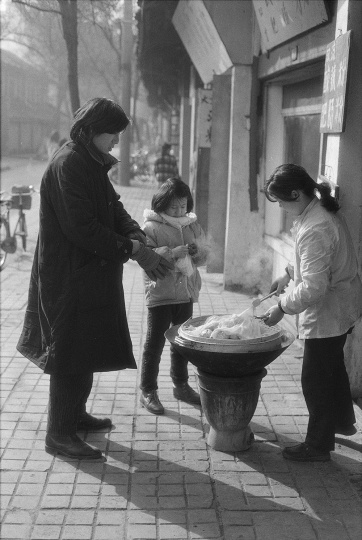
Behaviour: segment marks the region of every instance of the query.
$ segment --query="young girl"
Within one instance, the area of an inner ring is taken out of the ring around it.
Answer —
[[[167,260],[175,263],[175,269],[163,280],[154,282],[145,277],[146,304],[148,308],[148,324],[141,369],[141,404],[152,414],[164,414],[164,409],[159,400],[157,392],[158,387],[157,382],[160,361],[165,342],[164,332],[172,325],[181,324],[191,317],[193,312],[193,302],[197,301],[201,285],[200,275],[196,267],[205,264],[207,253],[204,233],[193,212],[193,199],[189,188],[180,178],[169,178],[152,198],[152,209],[144,212],[144,224],[143,229],[147,238],[147,245]],[[173,394],[175,398],[189,403],[200,404],[200,396],[188,385],[188,362],[171,346],[171,366],[170,373],[173,383]]]
[[[265,323],[269,326],[277,324],[285,314],[299,314],[299,337],[305,340],[302,374],[302,388],[309,414],[309,420],[305,442],[282,450],[284,458],[296,461],[326,461],[330,459],[330,451],[334,450],[335,434],[352,435],[356,433],[354,412],[348,377],[344,362],[343,348],[347,337],[362,312],[362,284],[357,272],[357,262],[351,238],[342,216],[338,214],[339,204],[332,196],[328,183],[317,184],[301,166],[286,164],[280,166],[273,172],[266,185],[266,196],[296,218],[293,224],[292,232],[295,242],[294,264],[288,264],[285,275],[277,279],[270,288],[280,294],[292,278],[295,282],[295,288],[264,314]],[[319,192],[319,199],[314,193]]]

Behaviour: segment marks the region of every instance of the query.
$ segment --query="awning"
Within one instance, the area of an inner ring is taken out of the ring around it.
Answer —
[[[228,70],[232,65],[230,57],[202,0],[182,0],[178,4],[172,19],[173,24],[180,38],[204,84],[211,83],[214,74],[219,75]]]

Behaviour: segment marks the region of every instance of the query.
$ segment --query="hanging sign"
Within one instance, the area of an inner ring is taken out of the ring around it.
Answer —
[[[348,31],[329,44],[326,51],[323,89],[320,128],[320,133],[339,133],[344,131],[345,117],[345,107],[349,56],[351,31]]]
[[[264,52],[310,29],[328,21],[328,15],[323,0],[253,0],[254,8],[261,34],[262,42],[262,50]]]
[[[223,73],[232,66],[232,62],[209,13],[206,8],[202,0],[181,0],[178,4],[172,19],[173,24],[204,84],[211,83],[214,74],[219,75]]]

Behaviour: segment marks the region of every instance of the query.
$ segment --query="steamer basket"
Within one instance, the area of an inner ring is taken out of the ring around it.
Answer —
[[[203,316],[194,319],[190,319],[181,325],[178,330],[178,338],[176,338],[180,344],[196,350],[205,351],[225,353],[242,353],[264,351],[272,350],[280,346],[282,339],[282,329],[277,325],[273,327],[269,334],[258,338],[246,339],[214,339],[192,335],[187,329],[190,325],[195,326],[201,326],[209,316]]]
[[[180,337],[178,333],[179,325],[171,326],[165,333],[165,338],[177,349],[180,354],[197,368],[205,372],[224,377],[242,377],[259,371],[267,366],[282,354],[293,342],[295,338],[292,334],[283,330],[281,338],[281,344],[271,350],[267,350],[246,352],[231,351],[224,346],[222,352],[212,351],[194,348],[202,345],[195,342],[188,341]]]
[[[268,341],[250,344],[244,344],[242,340],[229,340],[235,342],[230,345],[222,345],[222,344],[191,341],[179,336],[175,338],[175,342],[179,345],[191,349],[206,352],[229,354],[254,353],[274,350],[281,346],[282,340],[282,336],[279,336]]]

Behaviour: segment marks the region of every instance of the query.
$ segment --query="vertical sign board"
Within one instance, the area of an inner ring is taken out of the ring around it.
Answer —
[[[339,133],[344,131],[345,119],[345,106],[347,82],[351,30],[338,37],[331,43],[327,47],[326,52],[324,76],[320,128],[320,133]]]
[[[262,42],[262,50],[265,52],[298,35],[328,21],[328,15],[323,0],[253,0],[254,8],[261,34]]]
[[[207,148],[211,148],[211,139],[212,117],[212,90],[204,89],[198,89],[198,123],[197,127],[198,133],[198,147]]]
[[[211,140],[212,112],[212,90],[206,89],[199,89],[198,94],[196,136],[197,136],[197,153],[196,176],[195,190],[194,194],[196,211],[200,224],[206,232],[208,228],[208,211],[209,189],[209,172],[210,162]]]

